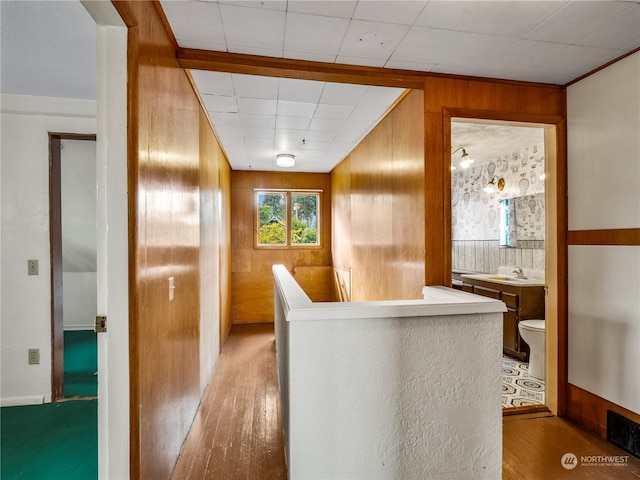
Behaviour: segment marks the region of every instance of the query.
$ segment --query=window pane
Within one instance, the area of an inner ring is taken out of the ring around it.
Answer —
[[[259,215],[258,222],[258,245],[286,245],[286,194],[282,193],[258,193],[258,200]]]
[[[319,213],[318,209],[319,201],[319,194],[315,193],[291,193],[291,244],[306,245],[319,245],[318,224],[318,219]]]

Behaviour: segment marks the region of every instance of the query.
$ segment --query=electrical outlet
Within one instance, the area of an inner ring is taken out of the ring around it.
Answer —
[[[28,275],[39,275],[39,267],[38,260],[36,259],[29,259],[28,262]]]
[[[39,349],[35,348],[37,349],[29,349],[28,352],[28,362],[30,365],[35,364],[39,364],[40,362],[40,354]]]

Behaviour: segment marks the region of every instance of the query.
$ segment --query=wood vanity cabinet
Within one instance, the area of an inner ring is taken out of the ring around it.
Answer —
[[[518,324],[521,320],[532,319],[545,319],[545,307],[544,286],[523,285],[519,286],[475,279],[465,278],[462,289],[476,294],[504,301],[508,311],[503,314],[503,352],[512,357],[529,362],[529,347],[522,339],[519,333]]]

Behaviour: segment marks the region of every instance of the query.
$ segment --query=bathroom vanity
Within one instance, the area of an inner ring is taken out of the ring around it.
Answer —
[[[508,309],[503,315],[503,352],[511,357],[529,362],[529,346],[521,338],[518,327],[520,321],[530,319],[545,319],[545,286],[544,281],[533,279],[520,280],[511,276],[496,274],[461,274],[462,283],[458,288],[468,292],[503,301]]]

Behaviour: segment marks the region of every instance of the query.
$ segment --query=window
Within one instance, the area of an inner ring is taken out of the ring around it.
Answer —
[[[256,218],[257,247],[285,247],[320,246],[319,218],[320,192],[316,191],[273,191],[261,190],[256,192],[257,213]]]

